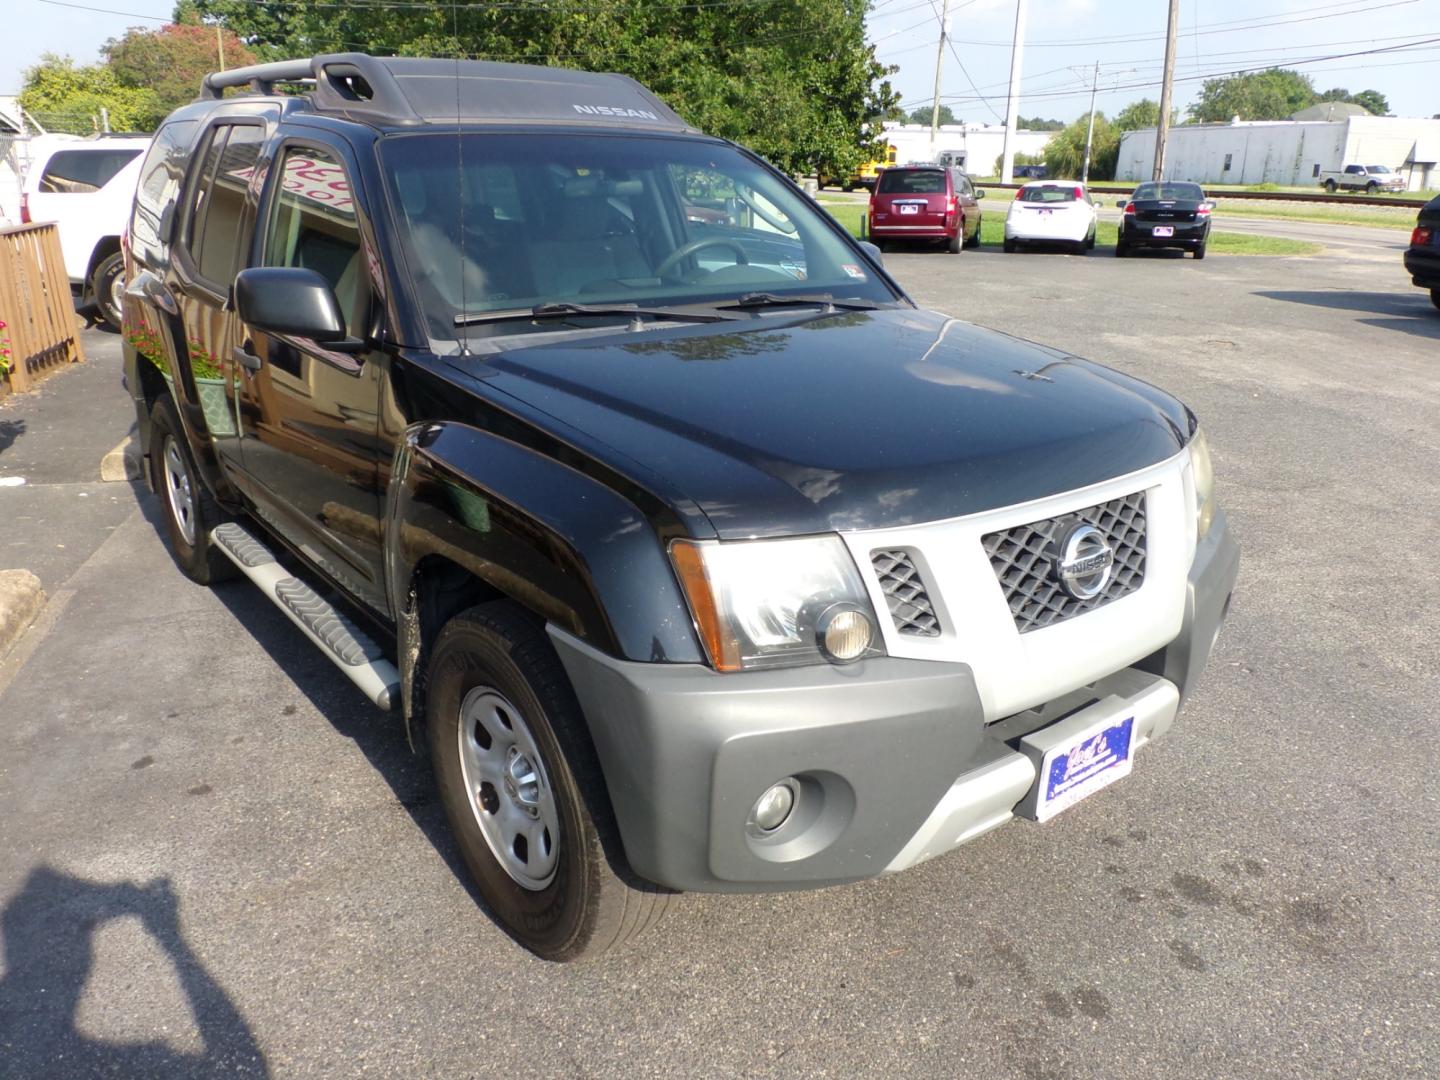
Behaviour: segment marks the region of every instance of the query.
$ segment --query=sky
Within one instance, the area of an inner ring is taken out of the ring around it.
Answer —
[[[1428,116],[1440,113],[1440,0],[1181,0],[1174,97],[1181,107],[1194,99],[1203,78],[1272,65],[1296,67],[1312,75],[1317,88],[1379,89],[1397,115]],[[1095,62],[1101,63],[1097,108],[1110,115],[1142,96],[1158,99],[1166,17],[1165,0],[1028,0],[1020,115],[1071,120],[1087,111]],[[103,43],[132,26],[160,26],[173,11],[173,0],[6,0],[19,17],[7,20],[8,46],[0,63],[0,94],[19,91],[23,70],[47,51],[69,54],[82,63],[94,62]],[[1003,123],[1017,0],[951,0],[950,39],[942,64],[941,95],[959,120]],[[892,80],[908,110],[931,102],[942,0],[874,0],[868,31],[881,62],[900,66]]]

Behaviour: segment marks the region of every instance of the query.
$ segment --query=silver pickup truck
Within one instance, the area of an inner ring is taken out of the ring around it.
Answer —
[[[1345,165],[1341,171],[1327,170],[1320,173],[1319,181],[1326,191],[1333,194],[1337,189],[1368,192],[1387,191],[1405,191],[1407,186],[1403,176],[1382,165],[1352,165]]]

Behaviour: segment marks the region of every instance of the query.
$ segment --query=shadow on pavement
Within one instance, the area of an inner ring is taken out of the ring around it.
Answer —
[[[15,420],[0,420],[0,453],[2,453],[12,445],[26,430],[26,422],[22,419]]]
[[[269,1076],[267,1066],[252,1031],[238,1009],[190,949],[180,930],[178,900],[167,878],[145,884],[92,882],[42,865],[33,872],[0,914],[6,972],[0,980],[0,1074],[18,1077],[116,1077]],[[195,1021],[204,1049],[198,1053],[182,1053],[161,1040],[119,1044],[97,1039],[77,1030],[77,1013],[93,967],[95,933],[104,923],[134,916],[170,959]]]
[[[1402,330],[1425,337],[1440,338],[1440,316],[1425,294],[1419,290],[1404,292],[1367,292],[1336,289],[1305,291],[1258,291],[1255,295],[1275,300],[1326,308],[1370,313],[1390,317],[1385,319],[1363,319],[1358,321],[1381,328]]]

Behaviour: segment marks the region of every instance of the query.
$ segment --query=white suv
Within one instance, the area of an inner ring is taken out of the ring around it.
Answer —
[[[94,302],[104,319],[118,329],[120,325],[123,266],[120,237],[130,213],[142,161],[151,141],[149,137],[107,135],[83,140],[39,138],[33,148],[33,159],[22,186],[21,222],[57,222],[63,257],[73,291],[83,303]]]

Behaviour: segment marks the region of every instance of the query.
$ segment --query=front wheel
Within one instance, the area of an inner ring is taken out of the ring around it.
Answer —
[[[91,285],[96,305],[104,321],[116,330],[121,329],[123,314],[122,298],[124,285],[124,269],[123,256],[117,252],[100,261],[92,276]]]
[[[154,489],[161,499],[163,516],[173,556],[180,569],[196,583],[207,585],[234,578],[239,573],[234,564],[211,543],[209,532],[225,520],[224,514],[201,480],[172,399],[167,396],[158,400],[151,412],[151,476]]]
[[[512,938],[542,958],[562,962],[601,954],[646,930],[663,914],[669,895],[654,886],[629,879],[604,782],[580,708],[558,659],[542,628],[518,608],[505,603],[474,607],[453,618],[440,632],[429,663],[426,716],[437,787],[464,861],[490,913]]]

